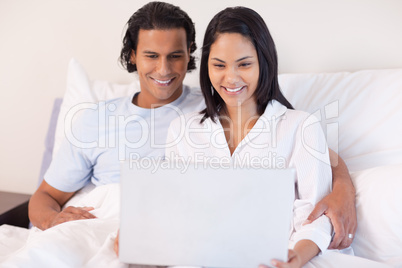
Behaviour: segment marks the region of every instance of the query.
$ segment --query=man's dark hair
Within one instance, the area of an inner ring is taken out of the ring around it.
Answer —
[[[214,121],[220,110],[225,111],[226,107],[224,101],[216,91],[212,88],[212,84],[209,78],[208,65],[208,60],[212,44],[215,42],[220,33],[238,33],[250,40],[257,52],[259,67],[259,76],[257,88],[254,94],[257,104],[257,111],[259,115],[263,114],[270,100],[276,100],[288,108],[293,109],[292,105],[289,102],[281,93],[278,81],[278,64],[276,48],[266,24],[260,15],[252,9],[244,7],[233,7],[224,9],[214,16],[207,27],[203,42],[200,69],[200,85],[207,107],[200,113],[204,114],[202,121],[209,117]]]
[[[195,35],[195,29],[194,24],[188,14],[178,7],[168,3],[160,2],[150,2],[135,12],[131,17],[127,23],[127,29],[123,41],[123,46],[121,51],[119,60],[123,67],[129,72],[137,71],[136,65],[131,63],[131,54],[132,52],[136,53],[138,42],[138,38],[140,29],[147,30],[167,30],[171,29],[184,28],[186,34],[187,48],[190,48],[190,60],[187,67],[187,71],[190,71],[196,68],[195,61],[195,57],[191,55],[196,50]]]

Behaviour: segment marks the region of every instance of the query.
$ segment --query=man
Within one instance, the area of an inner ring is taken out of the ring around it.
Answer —
[[[141,89],[140,94],[100,104],[98,109],[106,110],[106,115],[102,115],[97,111],[89,110],[73,125],[73,130],[81,141],[90,143],[106,137],[109,142],[111,137],[124,138],[127,142],[116,145],[99,146],[87,148],[78,148],[67,140],[64,141],[39,187],[32,197],[29,204],[29,217],[34,226],[44,230],[64,222],[82,219],[91,219],[96,217],[91,213],[92,207],[69,207],[62,209],[65,203],[79,190],[91,181],[97,186],[112,183],[119,182],[120,160],[149,156],[154,157],[164,156],[164,145],[167,129],[171,121],[180,114],[203,109],[204,102],[201,94],[182,86],[186,72],[196,68],[192,54],[196,50],[194,25],[186,13],[179,8],[167,3],[150,2],[133,14],[129,21],[120,58],[123,65],[130,72],[138,72]],[[308,220],[312,221],[324,213],[332,220],[336,234],[329,248],[345,248],[351,244],[356,225],[354,189],[344,162],[339,158],[339,165],[333,168],[333,192],[318,203]],[[117,121],[123,116],[124,128],[111,122],[112,118]],[[332,152],[332,159],[339,157]],[[98,123],[105,119],[104,126]]]

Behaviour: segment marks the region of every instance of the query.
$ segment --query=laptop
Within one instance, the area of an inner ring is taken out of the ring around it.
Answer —
[[[191,165],[186,167],[172,164],[162,166],[126,161],[121,165],[121,214],[119,248],[119,259],[125,263],[148,265],[218,267],[256,267],[260,264],[270,265],[272,259],[287,260],[288,244],[294,197],[294,183],[295,171],[291,169],[278,170],[231,167],[219,168],[202,165]]]

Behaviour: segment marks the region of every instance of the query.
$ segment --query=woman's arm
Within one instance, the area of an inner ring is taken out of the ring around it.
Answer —
[[[333,225],[335,234],[333,240],[328,248],[335,249],[342,249],[350,246],[352,242],[357,227],[357,223],[355,203],[355,189],[351,180],[346,164],[335,152],[330,149],[329,151],[333,177],[333,189],[331,193],[325,197],[319,202],[317,204],[307,219],[306,223],[312,222],[322,215],[326,215],[330,218]]]
[[[290,157],[289,167],[296,169],[296,196],[293,209],[293,228],[290,240],[290,247],[287,261],[272,260],[271,264],[275,267],[282,267],[300,268],[308,262],[321,251],[324,252],[330,243],[332,227],[329,218],[324,215],[320,216],[316,221],[309,224],[303,224],[313,209],[317,202],[330,193],[332,181],[331,178],[331,168],[329,164],[329,157],[325,137],[319,124],[311,124],[317,121],[314,117],[306,117],[298,126],[295,135],[294,147]]]
[[[324,215],[320,216],[317,220],[309,224],[305,224],[306,219],[318,202],[330,193],[332,182],[332,177],[328,151],[325,137],[320,125],[316,123],[318,119],[309,115],[299,123],[295,136],[294,146],[290,158],[289,167],[296,169],[296,198],[294,202],[293,213],[293,229],[290,238],[290,248],[294,248],[299,241],[305,240],[309,240],[315,243],[323,253],[328,247],[331,240],[332,226],[329,218]],[[289,113],[289,117],[293,114]]]

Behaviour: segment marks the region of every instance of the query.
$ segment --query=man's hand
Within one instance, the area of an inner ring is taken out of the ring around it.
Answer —
[[[317,204],[307,219],[306,224],[310,223],[318,218],[323,214],[329,217],[333,225],[335,234],[331,243],[328,249],[341,249],[349,247],[353,240],[357,225],[355,202],[355,196],[354,191],[350,191],[346,189],[338,189],[340,190],[335,190],[320,201]]]
[[[353,240],[357,226],[357,222],[355,202],[355,189],[351,180],[346,164],[333,150],[329,149],[330,162],[331,162],[333,178],[333,191],[319,202],[316,205],[314,209],[308,217],[305,223],[306,224],[310,223],[318,218],[323,214],[329,217],[333,225],[335,234],[331,243],[328,249],[343,249],[349,247]]]
[[[65,192],[58,190],[50,185],[44,180],[43,181],[31,198],[29,202],[29,207],[28,211],[30,220],[33,225],[43,230],[45,230],[58,224],[69,221],[83,219],[91,219],[96,217],[88,212],[94,209],[91,207],[68,207],[62,210],[62,208],[66,203],[76,192]]]
[[[51,224],[47,227],[49,228],[62,223],[70,221],[86,219],[90,219],[97,218],[92,214],[88,212],[94,209],[93,207],[77,207],[69,206],[58,213],[50,223]]]

